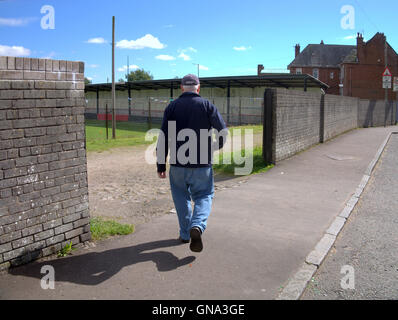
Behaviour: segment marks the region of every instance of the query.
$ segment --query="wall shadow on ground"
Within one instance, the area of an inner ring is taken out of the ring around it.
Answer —
[[[165,272],[170,271],[191,263],[195,260],[195,256],[189,256],[182,259],[177,258],[174,254],[166,251],[144,252],[148,251],[178,246],[183,244],[178,240],[172,239],[145,243],[134,246],[107,250],[102,252],[92,252],[84,254],[78,254],[43,262],[36,262],[26,265],[9,269],[8,273],[12,275],[29,277],[42,279],[45,274],[41,274],[41,268],[46,265],[52,266],[55,271],[55,281],[68,282],[85,285],[97,285],[109,279],[119,272],[122,268],[142,262],[153,261],[156,265],[159,272]]]

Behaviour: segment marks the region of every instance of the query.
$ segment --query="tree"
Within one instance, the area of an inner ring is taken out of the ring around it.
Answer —
[[[128,80],[129,82],[136,81],[149,80],[153,80],[154,77],[148,72],[143,69],[137,69],[137,70],[130,72],[130,74],[128,76]]]
[[[91,84],[92,82],[93,81],[85,77],[84,80],[85,84],[88,85],[86,84]]]

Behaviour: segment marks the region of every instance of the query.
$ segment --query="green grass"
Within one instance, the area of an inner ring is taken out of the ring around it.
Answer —
[[[252,129],[254,135],[259,134],[263,132],[263,126],[261,125],[247,125],[243,126],[239,126],[229,127],[230,131],[230,134],[235,135],[233,134],[238,134],[230,130],[234,129],[240,129],[242,130],[242,134],[244,134],[245,130],[248,129]]]
[[[108,220],[99,217],[95,217],[90,220],[90,227],[91,235],[93,240],[99,240],[107,238],[111,236],[118,235],[126,235],[130,234],[134,232],[134,225],[122,224],[112,220]]]
[[[70,254],[71,254],[72,250],[74,250],[76,249],[72,247],[72,242],[67,243],[58,253],[57,256],[60,257],[64,257]]]
[[[111,121],[108,122],[109,124],[108,132],[109,140],[106,139],[106,134],[105,121],[91,120],[86,120],[86,141],[87,151],[103,151],[118,147],[134,146],[139,145],[151,144],[153,142],[145,142],[145,136],[149,128],[147,123],[125,122],[117,122],[116,127],[116,139],[112,139],[112,132]],[[151,128],[159,128],[160,126],[154,123]]]
[[[262,151],[262,147],[255,147],[253,151],[253,169],[251,174],[256,174],[260,173],[265,172],[274,167],[274,165],[267,165],[263,160]],[[233,163],[231,164],[222,164],[223,155],[222,152],[219,156],[219,164],[215,164],[213,167],[216,173],[219,173],[231,175],[235,173],[235,168],[244,167],[244,165],[238,165]],[[242,158],[245,154],[245,149],[240,151]],[[232,162],[234,158],[233,154],[228,154],[232,156]]]
[[[90,151],[100,152],[114,148],[132,146],[152,144],[153,141],[145,142],[145,136],[149,128],[147,123],[127,122],[117,122],[116,127],[116,139],[112,139],[112,134],[111,121],[109,121],[108,135],[109,139],[106,139],[106,134],[105,121],[91,120],[86,120],[86,141],[87,151],[92,152]],[[262,125],[247,125],[245,126],[240,126],[230,127],[230,134],[234,135],[238,134],[231,129],[241,129],[243,135],[246,129],[253,129],[254,136],[262,132]],[[160,128],[160,124],[153,124],[151,128]]]

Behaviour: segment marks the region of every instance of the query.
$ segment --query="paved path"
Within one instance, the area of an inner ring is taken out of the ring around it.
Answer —
[[[205,250],[200,254],[193,254],[187,245],[179,245],[176,239],[178,232],[176,215],[167,215],[140,226],[134,234],[124,237],[118,237],[101,242],[94,248],[80,249],[72,256],[38,263],[34,263],[11,270],[10,274],[0,276],[0,299],[50,299],[199,299],[275,299],[280,290],[297,271],[335,218],[355,191],[366,169],[389,132],[397,127],[358,129],[282,162],[269,172],[251,177],[249,181],[237,187],[217,192],[213,212],[209,220],[209,226],[204,236]],[[40,267],[50,263],[55,269],[55,290],[42,290],[40,286]]]
[[[319,269],[303,294],[302,299],[391,299],[398,300],[398,252],[397,248],[398,240],[398,135],[392,135],[390,140],[361,198],[338,238],[333,248]],[[340,283],[345,276],[341,271],[342,267],[347,265],[352,267],[353,277],[349,280],[351,273],[346,279],[344,290]]]

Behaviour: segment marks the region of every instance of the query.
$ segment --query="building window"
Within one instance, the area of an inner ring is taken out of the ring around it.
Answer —
[[[302,68],[296,68],[296,74],[302,74]]]
[[[334,72],[331,72],[330,75],[330,79],[334,79]]]
[[[314,70],[313,68],[313,77],[317,79],[319,79],[319,69],[315,68]]]

